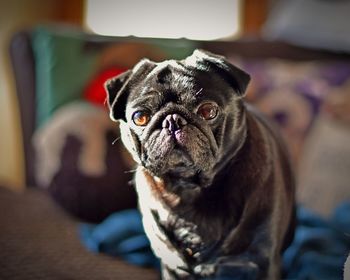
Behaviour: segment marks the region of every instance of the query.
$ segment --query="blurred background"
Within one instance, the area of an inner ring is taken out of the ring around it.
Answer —
[[[245,98],[277,123],[287,144],[297,179],[297,202],[325,219],[333,219],[337,208],[350,201],[350,0],[182,0],[176,1],[154,0],[143,1],[139,0],[0,0],[0,208],[0,225],[4,243],[0,243],[0,248],[7,248],[9,253],[0,255],[0,262],[8,264],[7,270],[0,270],[0,278],[10,279],[14,268],[27,258],[32,259],[31,250],[39,250],[44,258],[37,259],[41,268],[31,269],[33,262],[26,266],[34,273],[47,273],[47,279],[84,279],[88,270],[104,279],[109,279],[104,273],[114,274],[123,270],[124,279],[154,279],[154,272],[142,271],[87,256],[76,236],[77,222],[99,223],[114,212],[136,208],[136,196],[129,184],[134,165],[120,144],[117,127],[108,119],[103,84],[107,79],[125,71],[144,57],[157,61],[173,58],[180,59],[192,53],[195,48],[202,48],[225,56],[231,62],[242,68],[253,76]],[[327,243],[341,251],[332,251],[337,261],[330,260],[326,249],[316,270],[319,275],[328,275],[330,280],[343,273],[339,269],[350,244],[348,238],[337,238],[333,233],[319,239],[330,236],[332,241],[344,241],[347,245]],[[348,216],[350,208],[344,207],[333,226],[343,232],[349,230]],[[78,255],[85,271],[77,269],[79,265],[57,253],[61,248],[68,248],[67,254]],[[71,274],[58,275],[52,264],[61,259],[60,267],[71,267]],[[29,246],[27,251],[18,253],[19,244]],[[296,277],[288,279],[315,279],[305,272],[306,278]],[[337,264],[329,268],[329,263]]]

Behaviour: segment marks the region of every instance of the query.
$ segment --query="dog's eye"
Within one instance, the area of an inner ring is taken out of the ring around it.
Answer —
[[[206,120],[210,120],[215,118],[216,117],[218,112],[218,108],[217,104],[208,102],[203,104],[198,108],[197,113],[200,117]]]
[[[146,112],[142,111],[135,111],[132,117],[133,122],[138,126],[146,126],[150,119],[150,115]]]

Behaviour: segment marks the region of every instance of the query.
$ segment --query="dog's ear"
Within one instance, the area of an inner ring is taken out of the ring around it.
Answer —
[[[201,70],[206,71],[215,71],[235,90],[236,94],[240,97],[244,96],[245,92],[250,80],[250,75],[245,72],[237,67],[233,65],[229,62],[222,56],[213,54],[207,51],[196,49],[193,54],[185,59],[185,63]]]
[[[142,81],[146,76],[156,65],[155,63],[147,59],[143,59],[137,64],[136,64],[132,70],[128,70],[125,72],[111,79],[107,80],[104,86],[107,93],[107,103],[110,110],[110,115],[111,119],[115,121],[122,119],[126,121],[125,116],[126,105],[128,100],[131,85],[136,83]]]
[[[126,86],[132,74],[132,70],[128,70],[121,74],[106,81],[105,87],[107,94],[107,103],[110,110],[110,115],[111,119],[115,121],[123,118],[125,111],[126,104],[128,95],[126,88]]]

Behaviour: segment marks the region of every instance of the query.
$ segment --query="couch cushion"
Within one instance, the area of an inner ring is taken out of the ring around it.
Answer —
[[[56,206],[46,194],[36,189],[28,190],[20,194],[0,187],[0,223],[1,227],[0,234],[0,279],[15,280],[26,280],[49,279],[53,280],[70,279],[81,280],[90,279],[111,279],[116,280],[120,279],[151,280],[160,278],[155,271],[126,264],[117,258],[113,258],[102,255],[93,254],[85,249],[78,238],[78,227],[77,223]]]

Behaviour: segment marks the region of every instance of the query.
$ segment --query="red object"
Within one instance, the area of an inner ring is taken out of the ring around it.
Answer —
[[[106,107],[106,92],[104,86],[105,82],[109,79],[122,73],[126,71],[127,69],[120,68],[116,67],[112,67],[104,70],[99,73],[90,81],[85,89],[83,96],[86,100],[94,104],[100,105]]]

